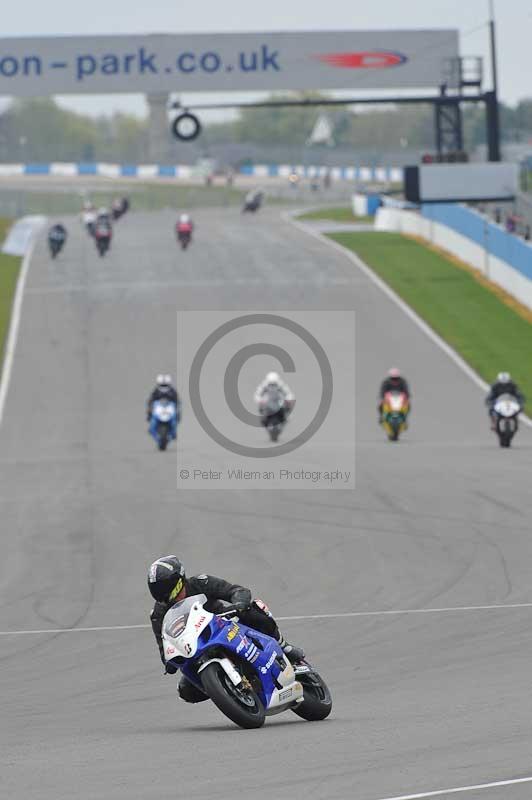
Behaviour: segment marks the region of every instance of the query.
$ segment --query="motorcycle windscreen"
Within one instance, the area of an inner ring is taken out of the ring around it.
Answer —
[[[264,406],[264,410],[267,415],[272,415],[278,413],[284,404],[284,398],[281,392],[277,391],[269,391],[266,397],[266,400]]]
[[[403,392],[389,392],[386,399],[392,412],[401,412],[404,408],[406,404],[406,398]]]
[[[155,401],[153,412],[160,421],[167,422],[174,416],[176,412],[176,408],[173,402],[163,400]]]
[[[503,394],[498,397],[495,403],[494,408],[495,412],[505,417],[512,417],[520,411],[520,404],[514,396],[510,394]]]
[[[165,634],[171,638],[176,638],[182,633],[186,626],[188,618],[193,607],[197,602],[202,606],[207,602],[207,598],[204,594],[200,594],[186,598],[172,606],[165,615],[163,622],[163,630]]]

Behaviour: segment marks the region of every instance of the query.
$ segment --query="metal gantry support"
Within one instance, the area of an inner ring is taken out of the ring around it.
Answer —
[[[458,156],[464,153],[464,144],[463,135],[462,114],[460,102],[452,97],[446,98],[435,105],[434,110],[435,122],[436,152],[438,157],[442,158],[451,154]]]

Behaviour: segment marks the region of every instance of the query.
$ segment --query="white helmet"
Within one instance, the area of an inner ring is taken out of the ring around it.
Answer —
[[[157,385],[161,385],[165,384],[165,375],[163,374],[158,374],[156,380]]]
[[[267,384],[278,384],[280,381],[280,377],[278,373],[272,371],[267,374],[265,379]]]
[[[507,372],[500,372],[497,376],[497,382],[504,384],[507,384],[511,382],[511,375]]]
[[[180,215],[180,222],[182,223],[186,223],[190,222],[190,215],[186,213],[184,213]]]

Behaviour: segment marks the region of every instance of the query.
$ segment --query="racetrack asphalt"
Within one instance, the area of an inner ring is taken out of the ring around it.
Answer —
[[[146,622],[150,606],[145,580],[148,564],[159,555],[177,551],[191,572],[212,572],[251,586],[279,616],[416,608],[442,608],[532,602],[531,527],[532,432],[522,425],[511,451],[500,450],[488,429],[481,390],[344,256],[280,219],[278,210],[243,219],[235,209],[198,211],[196,241],[185,255],[175,249],[172,213],[131,214],[118,224],[111,254],[102,260],[74,219],[66,249],[54,263],[40,241],[28,274],[14,367],[0,437],[0,631],[132,625]],[[144,800],[248,797],[347,800],[372,800],[530,776],[530,681],[532,608],[291,621],[282,624],[287,637],[302,645],[331,687],[335,706],[328,721],[308,724],[288,713],[269,719],[260,731],[237,730],[211,703],[189,706],[176,699],[175,678],[164,677],[150,629],[0,637],[0,768],[3,796],[17,800]],[[176,364],[175,309],[356,309],[357,490],[353,491],[176,491],[175,454],[159,454],[145,432],[144,401],[156,373]],[[398,363],[413,385],[412,426],[399,444],[387,443],[376,423],[376,389],[387,368]],[[529,799],[530,784],[468,792],[471,800]]]

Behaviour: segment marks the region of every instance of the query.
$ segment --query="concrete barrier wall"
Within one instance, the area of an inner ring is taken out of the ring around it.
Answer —
[[[508,233],[481,215],[465,207],[447,204],[423,206],[420,212],[387,207],[378,210],[374,228],[383,231],[393,231],[417,236],[449,252],[473,267],[525,305],[532,309],[532,247],[516,236]]]

